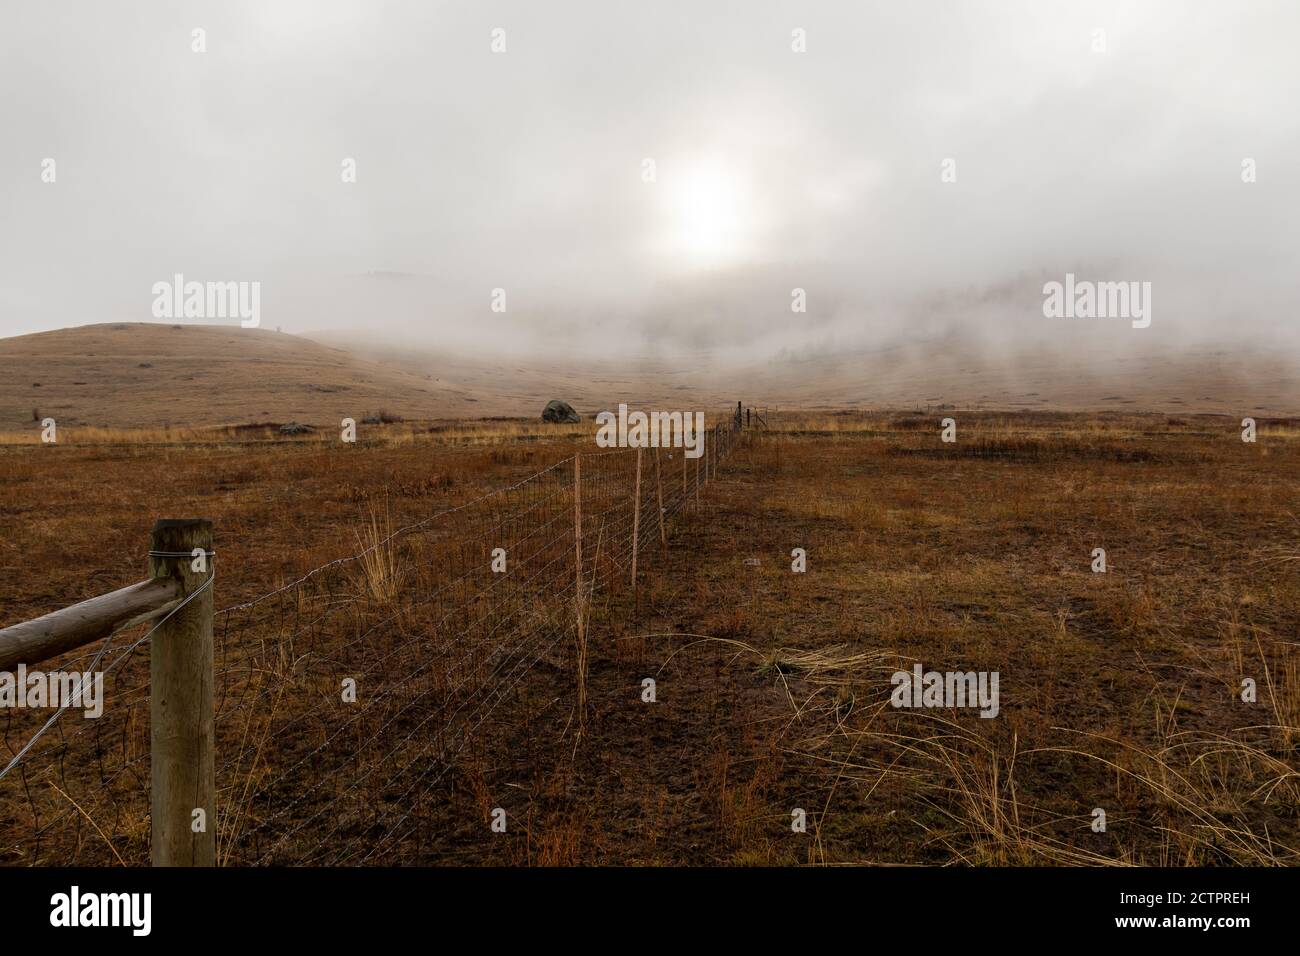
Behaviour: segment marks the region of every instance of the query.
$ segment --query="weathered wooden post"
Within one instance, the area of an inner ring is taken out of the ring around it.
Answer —
[[[664,511],[661,467],[659,447],[655,448],[656,488],[658,510],[658,523],[662,549],[667,552],[666,533],[664,523]]]
[[[636,469],[634,489],[634,517],[632,537],[631,581],[634,593],[634,607],[639,608],[639,594],[637,584],[637,573],[639,542],[640,506],[640,497],[642,466],[642,449],[639,445],[636,450]]]
[[[574,453],[574,510],[575,532],[575,595],[577,658],[577,697],[579,717],[579,733],[585,728],[586,658],[586,642],[583,586],[581,480],[580,453]]]
[[[702,432],[700,436],[701,452],[701,459],[697,471],[697,478],[702,477],[702,482],[707,484],[709,473],[708,467],[709,459],[710,443],[707,439],[707,432]]]
[[[151,578],[179,580],[186,602],[159,624],[152,638],[150,665],[151,766],[152,784],[152,862],[154,866],[214,866],[216,862],[216,801],[214,777],[213,646],[212,525],[205,519],[170,519],[157,521],[152,531],[149,570]]]

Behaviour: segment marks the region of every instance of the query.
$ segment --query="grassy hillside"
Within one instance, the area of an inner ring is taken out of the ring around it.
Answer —
[[[134,323],[92,325],[0,340],[0,431],[34,427],[39,417],[52,416],[60,425],[155,426],[166,424],[201,425],[298,421],[334,425],[343,417],[358,418],[381,409],[405,417],[426,418],[490,414],[491,409],[468,391],[439,381],[432,375],[393,368],[302,338],[266,330],[234,327]]]

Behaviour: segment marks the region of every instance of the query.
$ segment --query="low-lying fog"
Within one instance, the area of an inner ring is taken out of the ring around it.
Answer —
[[[1300,61],[1294,54],[1300,10],[1294,3],[793,3],[662,0],[653,4],[348,2],[141,3],[124,10],[88,1],[16,6],[0,36],[0,119],[7,147],[0,156],[0,336],[91,322],[152,320],[153,283],[173,280],[261,282],[261,326],[484,357],[607,359],[704,355],[750,363],[944,341],[987,352],[1057,346],[1081,363],[1133,349],[1173,352],[1208,342],[1296,358]],[[1044,284],[1150,282],[1145,316],[1044,316]]]

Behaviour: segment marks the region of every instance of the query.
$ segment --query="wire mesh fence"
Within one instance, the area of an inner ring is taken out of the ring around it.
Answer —
[[[738,417],[711,430],[697,459],[678,449],[611,449],[569,457],[511,485],[395,529],[385,506],[372,505],[352,555],[318,566],[291,583],[214,613],[214,696],[218,863],[226,865],[362,864],[417,859],[427,815],[437,809],[439,786],[525,678],[543,676],[582,714],[586,616],[594,596],[630,582],[635,556],[661,545],[672,518],[699,502],[702,490],[742,436]],[[49,712],[7,709],[0,718],[0,864],[147,864],[150,854],[150,631],[121,631],[56,663],[59,671],[103,671],[103,715],[93,720],[54,719]]]

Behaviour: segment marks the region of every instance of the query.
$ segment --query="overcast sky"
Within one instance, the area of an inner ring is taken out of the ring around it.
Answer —
[[[296,332],[361,328],[373,335],[527,351],[545,339],[707,349],[742,340],[756,349],[816,349],[959,328],[985,335],[1054,334],[1041,310],[1043,282],[1065,277],[1153,282],[1153,335],[1271,340],[1295,349],[1300,151],[1300,5],[1293,2],[993,3],[733,2],[411,2],[296,0],[241,2],[51,2],[7,4],[0,36],[0,336],[99,321],[152,320],[153,283],[172,278],[262,282],[262,325]],[[490,311],[492,289],[506,289],[507,314]],[[806,289],[807,313],[790,312],[794,287]],[[342,182],[342,163],[355,159],[356,182]],[[56,181],[42,182],[43,160],[55,160]],[[492,52],[493,29],[504,30],[505,52]],[[1242,182],[1245,159],[1254,160],[1257,182]],[[793,30],[804,30],[807,52],[795,52]],[[191,49],[201,27],[207,52]]]

